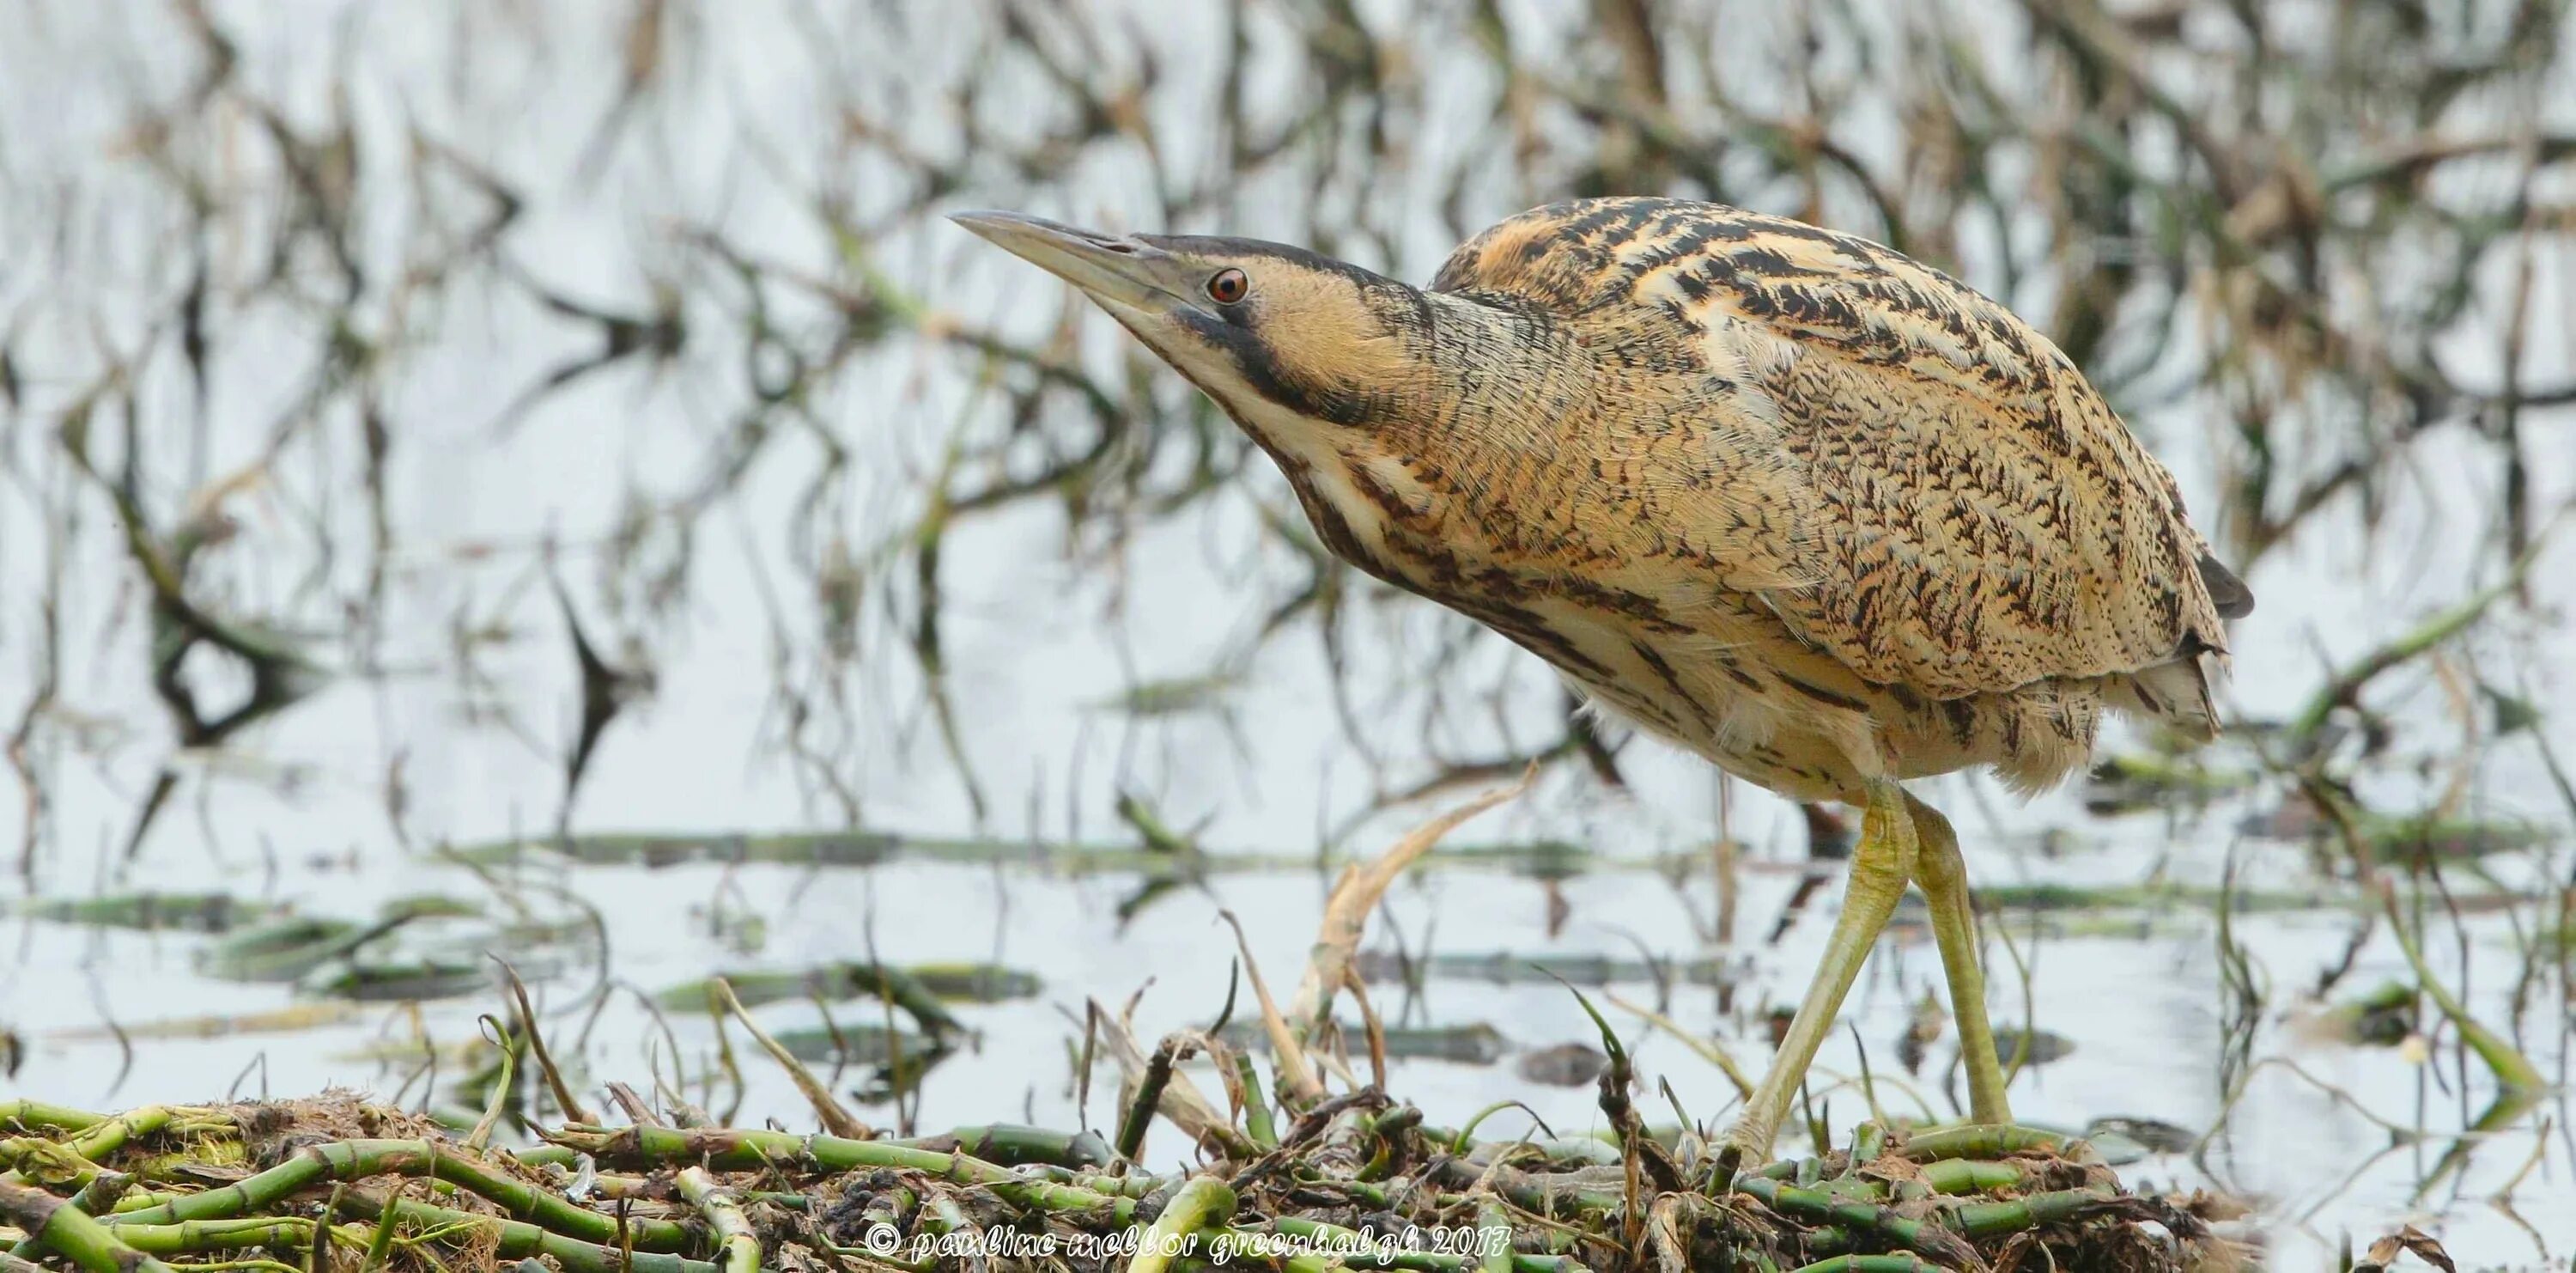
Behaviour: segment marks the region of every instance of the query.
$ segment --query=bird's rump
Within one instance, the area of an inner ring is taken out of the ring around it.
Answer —
[[[1730,500],[1789,532],[1746,551],[1769,554],[1794,544],[1801,585],[1764,590],[1762,599],[1794,633],[1870,681],[1949,699],[2062,679],[2116,678],[2183,663],[2226,649],[2220,611],[2250,608],[2250,597],[2189,525],[2174,482],[2061,351],[2005,308],[1946,275],[1869,241],[1715,204],[1627,198],[1556,205],[1514,217],[1459,248],[1433,287],[1537,307],[1580,330],[1619,367],[1622,344],[1685,329],[1704,363],[1699,392],[1729,445],[1765,444],[1775,451],[1724,475]],[[2139,694],[2109,685],[2111,703],[2164,716],[2206,714],[2205,697],[2174,703],[2181,680],[2168,672]],[[1688,382],[1659,366],[1639,384]],[[1675,465],[1701,458],[1667,450]]]

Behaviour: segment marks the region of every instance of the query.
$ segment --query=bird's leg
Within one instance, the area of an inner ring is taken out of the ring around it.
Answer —
[[[1844,904],[1816,973],[1767,1072],[1728,1135],[1726,1152],[1737,1168],[1757,1165],[1768,1160],[1774,1137],[1823,1039],[1832,1029],[1842,1003],[1916,867],[1917,842],[1903,791],[1891,780],[1871,781],[1860,839],[1854,851]]]
[[[1929,903],[1931,921],[1948,982],[1963,1062],[1968,1074],[1972,1121],[1982,1125],[2009,1124],[2012,1120],[2005,1093],[2006,1081],[1986,1012],[1975,915],[1955,830],[1941,813],[1908,794],[1905,800],[1920,842],[1915,876]]]

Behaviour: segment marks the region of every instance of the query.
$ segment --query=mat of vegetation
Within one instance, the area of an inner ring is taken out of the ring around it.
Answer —
[[[1772,1165],[1720,1185],[1694,1137],[1500,1142],[1426,1126],[1417,1111],[1366,1085],[1277,1118],[1256,1104],[1225,1125],[1204,1125],[1197,1167],[1156,1173],[1102,1137],[999,1124],[910,1140],[676,1124],[650,1114],[622,1127],[579,1122],[541,1129],[534,1148],[495,1148],[490,1123],[462,1136],[342,1092],[304,1100],[194,1107],[148,1106],[109,1116],[21,1100],[2,1104],[0,1220],[16,1228],[8,1264],[103,1272],[164,1267],[488,1269],[531,1259],[557,1269],[751,1273],[758,1268],[1115,1267],[1152,1271],[1186,1265],[1565,1273],[1579,1269],[2173,1269],[2235,1266],[2240,1254],[2209,1225],[2220,1204],[2128,1194],[2078,1143],[2014,1129],[1931,1130],[1908,1135],[1861,1124],[1846,1151]],[[1616,1124],[1643,1132],[1617,1090],[1604,1088]]]
[[[463,1132],[344,1093],[291,1101],[136,1109],[110,1116],[23,1100],[0,1103],[0,1220],[16,1227],[8,1264],[126,1273],[138,1268],[488,1268],[522,1260],[573,1272],[752,1273],[759,1269],[1122,1268],[1142,1273],[1235,1263],[1307,1271],[1356,1266],[1436,1273],[1568,1273],[1582,1269],[2195,1269],[2239,1264],[2229,1202],[2129,1192],[2085,1142],[2030,1128],[1921,1128],[1862,1121],[1839,1140],[1819,1119],[1809,1131],[1823,1155],[1739,1170],[1666,1088],[1678,1125],[1653,1131],[1633,1101],[1640,1082],[1618,1037],[1600,1017],[1599,1135],[1480,1141],[1475,1132],[1506,1100],[1457,1129],[1435,1127],[1386,1091],[1387,1041],[1356,964],[1367,920],[1390,884],[1463,820],[1519,792],[1495,791],[1422,827],[1338,880],[1299,983],[1283,1009],[1247,955],[1243,964],[1268,1069],[1229,1038],[1234,996],[1212,1022],[1142,1047],[1122,1017],[1092,1004],[1082,1050],[1111,1059],[1122,1076],[1112,1136],[993,1123],[925,1138],[886,1137],[860,1120],[781,1042],[758,1027],[723,978],[702,992],[712,1009],[733,1014],[811,1103],[819,1133],[722,1126],[667,1089],[656,1106],[621,1083],[606,1088],[628,1122],[603,1123],[556,1067],[521,987],[515,1022],[487,1018],[507,1066],[523,1055],[539,1070],[557,1120],[513,1102],[505,1073],[479,1120]],[[1192,1166],[1158,1171],[1144,1150],[1158,1119],[1191,1151]],[[1359,1013],[1356,1031],[1339,1027],[1333,1000],[1346,989]],[[505,1128],[524,1148],[495,1145]]]

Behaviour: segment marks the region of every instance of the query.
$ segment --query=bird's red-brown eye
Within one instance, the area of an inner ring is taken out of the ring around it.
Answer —
[[[1233,268],[1227,268],[1218,272],[1209,279],[1206,285],[1207,294],[1217,302],[1229,304],[1242,300],[1248,291],[1248,281],[1243,271]]]

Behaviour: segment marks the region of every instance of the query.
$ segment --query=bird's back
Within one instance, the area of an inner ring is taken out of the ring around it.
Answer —
[[[1952,278],[1875,243],[1717,204],[1616,198],[1555,205],[1510,218],[1460,247],[1440,272],[1433,289],[1537,312],[1562,325],[1612,379],[1592,420],[1593,444],[1628,459],[1617,480],[1637,488],[1722,485],[1721,515],[1696,514],[1699,525],[1655,528],[1715,544],[1709,581],[1771,616],[1791,639],[1916,712],[1962,754],[2003,746],[1967,742],[1967,716],[2084,692],[2201,734],[2211,731],[2201,659],[2225,652],[2222,618],[2245,612],[2252,600],[2188,522],[2175,483],[2061,351],[2009,311]],[[2053,778],[2054,758],[2018,771],[2032,786]],[[2090,741],[2090,715],[2069,752],[2077,760]],[[1959,759],[2013,766],[2008,756],[1963,754]]]

